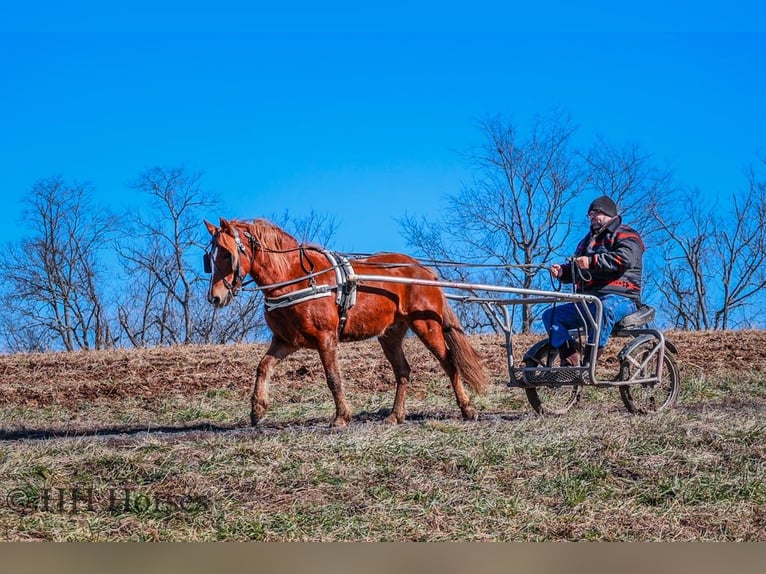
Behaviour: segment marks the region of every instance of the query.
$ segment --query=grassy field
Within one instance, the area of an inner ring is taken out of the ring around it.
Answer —
[[[334,408],[314,355],[301,351],[281,365],[272,386],[273,406],[262,428],[248,427],[250,381],[263,347],[241,346],[0,357],[0,537],[5,540],[174,541],[250,540],[267,541],[766,541],[766,378],[758,360],[700,368],[693,355],[682,356],[682,392],[675,410],[650,416],[630,415],[613,389],[587,389],[579,405],[564,417],[539,417],[531,410],[522,391],[506,389],[497,341],[477,341],[496,382],[486,395],[475,398],[481,420],[463,423],[445,378],[413,340],[409,352],[415,376],[405,424],[393,427],[381,423],[394,398],[387,367],[374,342],[350,345],[343,355],[347,394],[355,414],[350,428],[338,431],[327,428]],[[701,349],[703,333],[698,341],[684,340],[683,348]]]

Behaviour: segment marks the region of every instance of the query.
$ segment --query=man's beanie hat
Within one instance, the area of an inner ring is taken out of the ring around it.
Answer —
[[[613,217],[617,215],[617,207],[613,200],[608,197],[609,196],[604,195],[596,199],[591,203],[588,211],[599,211],[609,216]]]

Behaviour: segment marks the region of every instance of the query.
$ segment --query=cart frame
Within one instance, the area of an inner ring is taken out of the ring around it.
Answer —
[[[445,292],[448,299],[462,303],[474,303],[482,306],[504,334],[508,374],[507,387],[524,389],[535,410],[541,414],[554,412],[560,414],[568,410],[578,399],[581,386],[606,387],[618,387],[625,406],[632,412],[642,413],[670,408],[675,404],[679,391],[679,374],[673,355],[678,354],[675,346],[667,340],[660,330],[648,327],[646,323],[630,327],[621,322],[615,328],[610,336],[631,338],[617,354],[621,367],[616,379],[604,380],[597,376],[598,343],[603,313],[602,301],[594,295],[438,280],[424,280],[376,275],[352,275],[348,280],[360,283],[374,281],[435,286],[469,293],[465,294]],[[584,326],[580,334],[584,336],[587,361],[581,366],[562,366],[540,361],[538,355],[546,350],[547,336],[528,350],[518,366],[514,359],[512,315],[509,311],[509,306],[545,304],[552,305],[558,303],[574,303],[581,314]],[[544,408],[537,390],[544,388],[558,389],[562,387],[573,387],[572,396],[564,409]],[[630,389],[650,389],[651,396],[648,404],[638,404]],[[662,386],[667,378],[671,387],[659,405],[652,391]]]

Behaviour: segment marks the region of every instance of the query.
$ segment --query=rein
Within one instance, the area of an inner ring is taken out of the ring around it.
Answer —
[[[362,259],[387,253],[368,254],[354,253],[344,254],[331,252],[321,248],[301,244],[296,247],[282,250],[264,247],[252,234],[245,230],[240,231],[247,240],[250,250],[246,249],[240,237],[240,232],[236,227],[231,227],[231,233],[236,246],[236,254],[232,254],[232,267],[233,279],[230,283],[218,269],[222,282],[232,297],[245,290],[264,292],[264,304],[266,312],[292,306],[305,301],[330,296],[335,292],[339,316],[338,332],[342,334],[347,318],[347,311],[356,304],[357,280],[351,263],[347,257]],[[240,264],[240,257],[245,255],[248,259],[252,270],[257,249],[266,253],[281,254],[299,251],[299,263],[304,275],[281,282],[265,285],[257,285],[248,289],[245,287],[256,281],[251,276],[247,281]],[[465,267],[507,269],[515,268],[524,269],[544,268],[544,265],[534,264],[503,265],[462,263],[446,260],[420,259],[413,263],[387,263],[365,262],[381,269],[431,266],[436,267]],[[216,234],[211,240],[210,247],[204,255],[205,272],[212,273],[212,262],[216,261],[215,257],[218,247]],[[315,263],[305,254],[308,249],[316,251],[328,259],[330,267],[320,271],[315,271]],[[297,284],[308,280],[310,286],[275,297],[266,297],[265,292]],[[315,278],[330,272],[335,272],[335,285],[317,285]]]
[[[416,263],[367,263],[370,265],[382,268],[411,267],[429,266],[440,267],[467,268],[517,269],[544,269],[547,265],[539,264],[504,264],[456,262],[451,260],[427,259],[418,258]],[[367,258],[375,255],[396,254],[395,252],[361,253],[352,252],[342,254],[352,259],[361,258]]]
[[[299,251],[300,255],[301,267],[306,275],[282,282],[245,289],[245,286],[255,282],[252,276],[245,281],[245,276],[241,272],[241,267],[238,259],[233,269],[234,279],[232,283],[227,281],[216,264],[216,266],[227,289],[231,292],[232,296],[236,296],[239,290],[257,291],[263,291],[287,286],[301,282],[307,279],[312,282],[314,278],[332,270],[331,268],[316,272],[313,271],[314,266],[312,262],[305,257],[306,246],[304,245],[284,250],[266,248],[260,244],[256,238],[247,231],[242,231],[249,243],[250,251],[245,250],[236,228],[232,228],[232,236],[236,244],[238,253],[246,256],[253,267],[253,259],[256,249],[260,249],[265,252],[279,254],[284,254]],[[215,252],[219,247],[214,236],[211,240],[209,249],[203,256],[204,269],[206,273],[211,273]],[[308,261],[310,265],[309,271],[305,268],[304,260]],[[239,289],[234,291],[237,282],[239,282]]]
[[[239,290],[255,292],[281,288],[302,282],[306,280],[311,280],[326,273],[340,269],[344,265],[334,262],[330,268],[317,272],[313,271],[315,265],[304,255],[307,248],[323,253],[330,253],[320,249],[303,245],[285,250],[266,248],[259,244],[255,238],[248,233],[244,232],[250,242],[251,252],[257,247],[266,252],[278,254],[284,254],[299,251],[301,267],[305,275],[282,282],[272,284],[245,288],[255,281],[251,278],[245,280],[237,271],[237,275],[240,279],[240,286]],[[457,262],[449,260],[427,259],[418,259],[417,263],[375,263],[369,262],[365,264],[384,269],[430,266],[439,267],[470,268],[516,269],[541,269],[547,266],[540,264],[489,264]],[[358,252],[348,252],[346,253],[334,253],[345,263],[350,265],[349,259],[361,259],[393,252],[362,253]],[[214,248],[205,254],[205,273],[211,273],[211,254],[216,247],[214,238],[211,242]],[[245,252],[237,234],[234,238],[240,252],[248,256],[252,264],[252,255]],[[225,285],[235,297],[237,292],[233,292],[233,285],[223,279]],[[304,261],[308,261],[310,269],[306,268]]]

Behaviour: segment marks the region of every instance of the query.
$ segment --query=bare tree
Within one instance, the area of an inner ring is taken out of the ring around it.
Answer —
[[[450,259],[477,264],[498,266],[494,272],[485,267],[484,274],[494,283],[510,285],[528,289],[537,286],[540,265],[563,251],[571,232],[570,206],[584,190],[587,180],[583,167],[572,147],[575,128],[568,117],[557,111],[548,116],[536,118],[529,136],[525,139],[512,123],[496,118],[485,121],[480,125],[486,141],[470,158],[476,170],[476,178],[456,194],[447,196],[445,215],[434,223],[407,216],[401,223],[407,242],[426,256]],[[532,310],[524,305],[521,316],[521,330],[529,332],[533,319]]]
[[[627,144],[621,147],[615,146],[605,141],[603,137],[598,137],[585,156],[589,171],[589,187],[595,191],[594,195],[606,195],[612,198],[620,208],[620,212],[632,215],[629,224],[641,234],[648,248],[659,241],[661,226],[652,215],[656,213],[663,214],[672,208],[677,199],[672,173],[669,169],[656,167],[648,153],[643,152],[637,144]]]
[[[715,232],[715,253],[721,275],[721,303],[715,314],[714,324],[716,328],[725,329],[733,326],[735,314],[744,310],[745,306],[754,298],[761,295],[766,285],[766,267],[762,264],[766,254],[766,179],[752,166],[747,173],[748,187],[744,195],[732,195],[733,217],[729,217]]]
[[[662,294],[667,308],[667,314],[675,327],[683,329],[709,329],[712,325],[708,287],[712,281],[713,237],[715,222],[711,208],[698,201],[699,190],[680,195],[680,201],[689,209],[682,210],[676,209],[666,212],[655,211],[652,216],[665,234],[664,264],[663,275],[655,278],[653,282],[658,292]]]
[[[704,203],[702,194],[697,190],[680,197],[676,209],[666,215],[657,211],[653,217],[665,234],[664,272],[655,285],[664,298],[675,327],[685,329],[727,329],[744,324],[749,324],[759,316],[759,306],[750,304],[762,297],[766,282],[766,270],[761,263],[766,256],[766,179],[753,168],[748,171],[748,187],[741,192],[731,194],[730,210],[722,209]]]
[[[68,184],[59,176],[36,182],[25,200],[27,228],[32,235],[15,246],[10,246],[0,257],[0,270],[4,277],[6,296],[4,341],[13,350],[40,349],[49,345],[69,351],[80,349],[101,349],[113,346],[114,340],[104,300],[108,275],[99,261],[100,252],[107,247],[114,229],[115,217],[91,204],[89,195],[92,189],[86,184]]]
[[[131,187],[149,196],[151,210],[149,219],[136,215],[127,222],[125,236],[131,240],[118,242],[117,249],[129,279],[118,309],[120,324],[125,335],[134,346],[181,344],[195,342],[195,335],[208,330],[197,325],[198,320],[210,321],[196,315],[193,306],[194,299],[203,296],[204,280],[198,270],[202,252],[202,210],[214,204],[199,187],[200,174],[190,173],[183,168],[154,167],[141,173]],[[191,254],[199,254],[199,258],[190,259]]]
[[[329,214],[323,214],[312,209],[306,215],[300,216],[294,216],[287,209],[281,214],[272,216],[272,221],[287,231],[297,239],[300,243],[312,243],[332,250],[332,242],[338,228],[338,224],[335,217]]]

